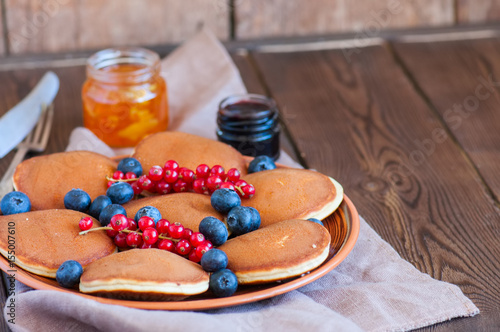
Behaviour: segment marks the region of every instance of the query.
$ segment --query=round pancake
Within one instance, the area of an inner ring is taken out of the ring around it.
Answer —
[[[199,224],[204,217],[211,216],[215,217],[220,220],[224,220],[224,216],[211,207],[210,196],[196,193],[174,193],[165,195],[147,197],[131,201],[123,205],[129,217],[133,218],[139,209],[145,206],[152,206],[157,208],[160,212],[163,218],[172,223],[176,222],[180,222],[185,228],[189,228],[197,233]]]
[[[241,153],[232,147],[224,143],[194,135],[180,132],[162,132],[150,135],[144,139],[136,146],[132,157],[138,159],[143,167],[145,173],[154,165],[164,166],[165,162],[169,160],[174,160],[178,162],[181,167],[186,167],[194,171],[199,164],[206,164],[210,167],[217,165],[223,166],[226,171],[232,168],[237,168],[243,174],[247,173],[246,163]]]
[[[80,236],[79,222],[82,217],[88,217],[86,214],[71,210],[56,210],[35,211],[4,216],[0,216],[0,253],[9,259],[8,251],[13,249],[8,247],[14,240],[15,246],[15,263],[22,268],[35,274],[47,277],[55,278],[57,269],[65,260],[75,260],[81,263],[83,267],[100,258],[116,252],[116,247],[113,242],[104,231],[96,231]],[[93,218],[94,227],[100,227],[99,222]]]
[[[78,188],[83,190],[89,194],[93,201],[97,196],[106,194],[107,184],[106,176],[111,176],[116,169],[117,163],[102,155],[87,151],[73,151],[34,157],[26,160],[17,166],[16,170],[13,177],[14,186],[16,190],[26,193],[30,199],[33,210],[58,209],[64,209],[64,197],[69,190]]]
[[[304,169],[284,168],[278,168],[273,170],[262,171],[247,175],[243,179],[255,186],[255,195],[250,199],[242,199],[242,205],[256,208],[259,212],[261,216],[261,228],[283,220],[292,219],[301,219],[316,218],[321,220],[325,218],[335,211],[343,200],[343,187],[331,178],[324,175],[318,172]]]
[[[151,300],[176,300],[207,291],[209,284],[209,275],[199,265],[177,255],[160,249],[132,249],[100,259],[89,265],[85,270],[80,279],[80,291],[84,293],[93,293],[100,296],[132,299]]]
[[[218,248],[226,253],[228,257],[228,268],[236,274],[239,284],[252,284],[276,281],[298,276],[311,270],[322,264],[329,254],[331,236],[323,226],[311,221],[295,219],[275,223],[267,227],[239,236],[228,241]]]

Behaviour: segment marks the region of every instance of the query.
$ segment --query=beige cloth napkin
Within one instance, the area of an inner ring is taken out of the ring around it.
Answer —
[[[16,309],[15,324],[8,325],[14,331],[176,331],[180,330],[243,331],[403,331],[426,326],[454,318],[476,315],[479,311],[457,286],[436,280],[420,272],[404,260],[361,219],[359,239],[351,254],[334,270],[320,279],[297,290],[267,300],[234,307],[198,312],[147,311],[103,304],[74,295],[51,291],[33,291],[19,284],[15,297]],[[221,44],[208,31],[203,31],[163,60],[163,73],[169,85],[171,120],[170,130],[177,130],[215,138],[215,114],[218,102],[227,95],[246,92],[239,73]],[[86,149],[96,151],[110,156],[124,151],[113,151],[85,129],[77,128],[72,134],[69,149]],[[294,166],[298,165],[284,154],[280,162]]]

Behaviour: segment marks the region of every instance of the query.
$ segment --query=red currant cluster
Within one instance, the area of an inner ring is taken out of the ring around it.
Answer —
[[[169,251],[185,257],[194,262],[198,263],[205,252],[209,250],[213,247],[212,243],[204,237],[203,233],[195,232],[188,228],[184,228],[181,223],[171,223],[165,219],[161,219],[155,224],[154,220],[146,215],[142,217],[136,222],[133,218],[128,218],[122,214],[116,214],[111,219],[110,226],[104,227],[92,228],[93,224],[93,220],[89,217],[85,217],[80,220],[79,226],[82,231],[80,234],[85,234],[91,231],[102,230],[106,230],[107,235],[112,238],[115,243],[121,250],[135,248],[145,249],[152,248],[156,248]]]
[[[176,161],[170,160],[165,163],[164,167],[158,166],[152,166],[149,170],[147,174],[141,175],[138,179],[135,173],[131,172],[124,173],[118,170],[114,172],[112,178],[108,178],[108,187],[114,183],[120,181],[130,182],[136,196],[146,191],[150,193],[165,194],[173,192],[194,192],[202,194],[210,195],[216,190],[222,188],[226,188],[234,190],[243,198],[251,198],[255,194],[255,190],[254,186],[240,179],[240,171],[235,168],[231,168],[226,173],[222,166],[216,165],[211,168],[205,164],[200,164],[194,171],[185,167],[180,167]]]

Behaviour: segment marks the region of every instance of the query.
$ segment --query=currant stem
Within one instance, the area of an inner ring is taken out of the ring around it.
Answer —
[[[108,226],[104,226],[106,227],[100,227],[92,228],[88,230],[79,232],[79,235],[84,235],[88,233],[93,231],[104,230],[113,230],[113,228]],[[157,237],[160,239],[168,239],[176,243],[180,241],[182,239],[176,239],[162,235],[161,234]],[[134,231],[126,229],[118,232],[129,233],[136,233],[142,236],[143,233],[139,231]]]

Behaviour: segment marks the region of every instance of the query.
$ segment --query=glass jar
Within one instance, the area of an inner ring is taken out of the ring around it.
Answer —
[[[83,112],[83,118],[84,126],[91,130],[95,135],[112,147],[128,147],[136,145],[142,138],[149,134],[167,129],[168,123],[168,104],[165,80],[160,75],[160,60],[157,53],[141,48],[113,48],[100,51],[91,56],[87,62],[87,79],[82,88]]]
[[[219,141],[229,144],[245,155],[250,156],[267,155],[275,160],[279,157],[280,151],[280,129],[278,111],[276,104],[273,100],[265,96],[254,94],[244,94],[231,96],[225,99],[220,103],[217,118],[217,126],[218,124],[217,136]]]

